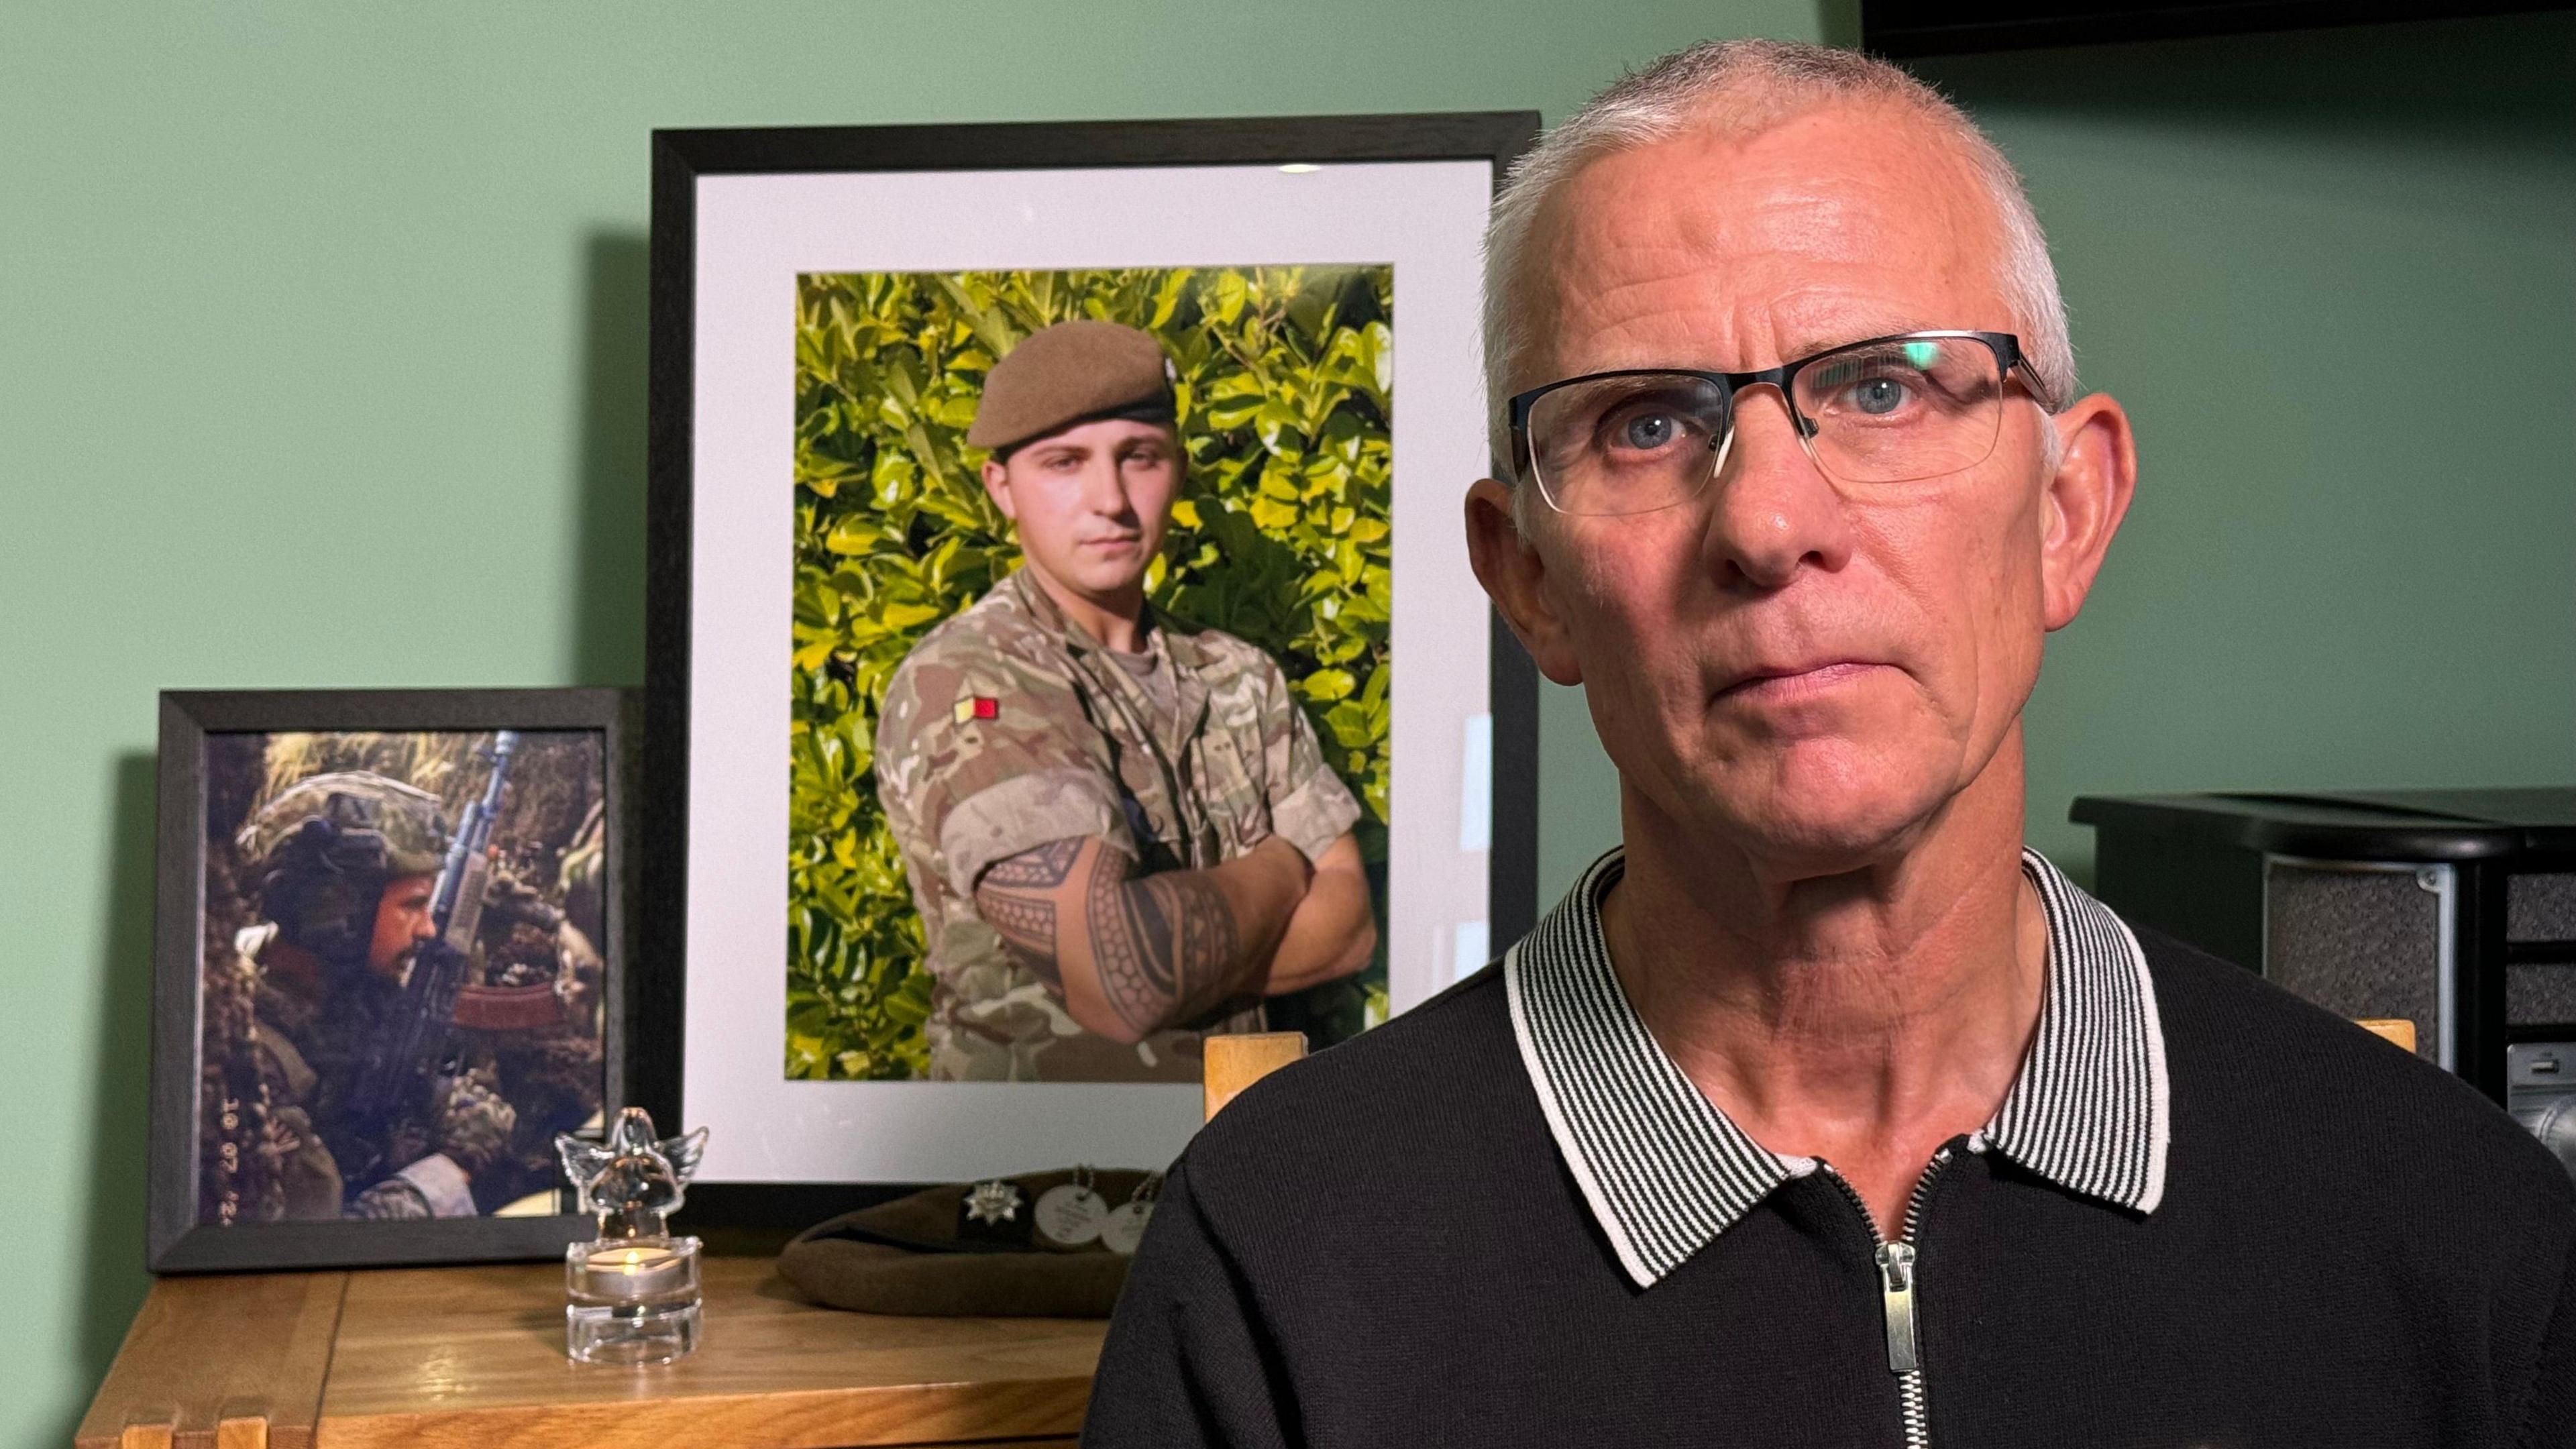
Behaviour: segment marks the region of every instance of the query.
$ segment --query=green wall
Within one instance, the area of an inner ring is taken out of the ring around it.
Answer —
[[[2142,476],[2136,501],[2083,617],[2054,640],[2028,718],[2031,841],[2089,879],[2092,831],[2066,822],[2078,793],[2576,783],[2576,375],[2565,362],[2576,327],[2576,17],[2561,14],[1953,58],[1916,67],[1984,122],[2022,169],[2057,258],[2085,385],[2120,398],[2137,424]],[[1542,877],[1556,890],[1617,833],[1614,778],[1571,691],[1550,691],[1543,730]]]
[[[18,7],[0,27],[0,922],[0,1087],[13,1108],[0,1190],[20,1260],[0,1301],[0,1443],[62,1443],[139,1298],[155,691],[161,688],[595,683],[639,678],[646,131],[665,126],[1541,107],[1553,120],[1626,65],[1706,34],[1847,35],[1848,7],[1789,0],[1208,5],[970,0],[955,5],[451,5],[368,11],[235,3]],[[2089,381],[2125,399],[2140,419],[2147,481],[2093,610],[2057,642],[2033,717],[2033,837],[2082,858],[2064,803],[2077,790],[2212,786],[2472,783],[2576,778],[2576,412],[2555,344],[2576,319],[2569,110],[2543,90],[2568,72],[2569,22],[2551,17],[1983,59],[1931,67],[2013,148],[2058,243]],[[1542,873],[1552,891],[1617,830],[1579,699],[1554,691],[1544,705]]]
[[[140,1298],[155,691],[165,687],[529,685],[639,681],[648,133],[653,127],[1538,108],[1557,116],[1632,63],[1710,33],[1816,34],[1812,0],[1416,3],[1352,0],[1244,7],[1143,0],[585,6],[517,3],[351,6],[207,0],[189,5],[16,5],[0,21],[0,834],[0,1099],[11,1104],[0,1194],[16,1255],[0,1294],[0,1445],[63,1443]]]

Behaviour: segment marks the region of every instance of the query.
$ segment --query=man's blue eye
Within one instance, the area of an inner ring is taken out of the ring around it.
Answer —
[[[1650,451],[1669,445],[1674,435],[1675,427],[1674,419],[1667,413],[1645,413],[1633,417],[1624,424],[1620,434],[1623,444],[1631,448]]]
[[[1884,415],[1896,409],[1906,400],[1906,389],[1903,384],[1892,378],[1881,377],[1866,379],[1854,385],[1851,391],[1852,402],[1858,411],[1871,415]]]

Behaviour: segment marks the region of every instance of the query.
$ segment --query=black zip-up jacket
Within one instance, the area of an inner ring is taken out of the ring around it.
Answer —
[[[1829,1172],[1787,1179],[1647,1288],[1624,1269],[1545,1120],[1496,967],[1381,1028],[1259,1082],[1198,1136],[1172,1174],[1110,1330],[1083,1440],[1090,1449],[1290,1446],[1939,1446],[1943,1449],[2367,1449],[2372,1446],[2576,1449],[2576,1184],[2511,1118],[2458,1080],[2218,959],[2141,931],[2170,1077],[2170,1145],[2160,1201],[2144,1214],[2080,1196],[1994,1152],[1956,1151],[1922,1201],[1910,1310],[1922,1396],[1913,1421],[1890,1360],[1890,1300],[1875,1233]]]

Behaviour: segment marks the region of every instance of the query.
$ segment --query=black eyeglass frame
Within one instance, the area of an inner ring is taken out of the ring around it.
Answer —
[[[2034,400],[2054,411],[2043,383],[2016,334],[1996,331],[1931,329],[1881,336],[1844,343],[1768,369],[1731,373],[1676,367],[1617,369],[1560,379],[1512,396],[1507,405],[1516,481],[1538,486],[1527,424],[1535,403],[1548,394],[1572,386],[1627,377],[1684,375],[1719,386],[1725,411],[1723,428],[1710,440],[1712,453],[1722,453],[1736,426],[1735,397],[1749,387],[1766,383],[1778,389],[1804,449],[1811,451],[1817,424],[1799,411],[1792,385],[1796,376],[1815,363],[1853,351],[1907,341],[1972,339],[1985,344],[1997,359],[2000,379],[2009,381],[2016,368],[2022,371]],[[1556,505],[1541,486],[1541,495],[1553,509]]]

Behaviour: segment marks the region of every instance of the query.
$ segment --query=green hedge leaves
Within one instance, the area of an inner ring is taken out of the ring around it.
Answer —
[[[972,603],[1018,563],[1008,526],[980,485],[981,452],[964,444],[986,372],[1027,334],[1058,321],[1093,316],[1152,331],[1173,359],[1189,480],[1147,584],[1157,606],[1176,619],[1221,628],[1272,652],[1309,708],[1330,762],[1365,803],[1362,848],[1373,862],[1384,860],[1389,735],[1391,268],[1266,267],[942,274],[818,274],[799,277],[786,1075],[812,1079],[902,1079],[922,1075],[930,994],[920,929],[899,855],[882,822],[871,765],[877,713],[892,673],[927,630]],[[1382,1015],[1383,963],[1366,980]]]

